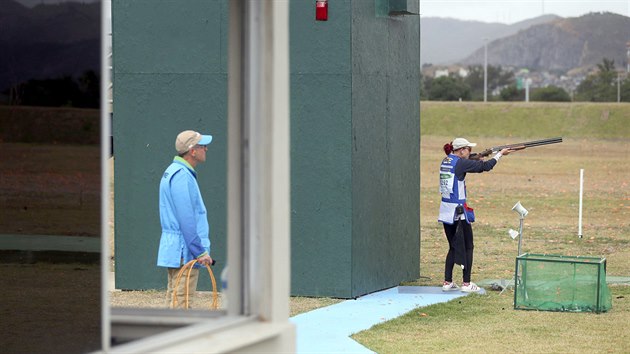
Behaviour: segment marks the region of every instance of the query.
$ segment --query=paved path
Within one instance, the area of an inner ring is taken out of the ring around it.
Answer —
[[[448,301],[467,294],[459,291],[444,293],[439,287],[400,286],[381,291],[361,297],[355,300],[349,300],[292,317],[291,321],[297,325],[297,353],[371,353],[373,352],[353,340],[348,336],[369,328],[376,324],[398,317],[416,308]]]

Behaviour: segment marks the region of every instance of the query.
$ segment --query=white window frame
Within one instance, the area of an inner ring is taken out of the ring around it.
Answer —
[[[288,0],[230,0],[229,5],[228,86],[227,233],[229,277],[227,294],[228,310],[215,312],[199,311],[144,309],[112,311],[109,304],[108,287],[109,283],[108,198],[102,198],[102,284],[102,353],[167,352],[225,352],[242,351],[295,352],[295,328],[289,321],[290,267],[290,197],[289,146],[290,140],[289,117],[289,49]],[[102,196],[109,195],[107,160],[109,153],[109,110],[101,108],[101,166],[103,173]],[[110,80],[107,60],[102,60],[101,107],[107,104],[107,87]],[[111,346],[112,333],[127,333],[130,338],[141,338],[121,345]],[[104,34],[110,29],[106,12],[109,1],[102,2]],[[108,53],[103,42],[102,53]]]

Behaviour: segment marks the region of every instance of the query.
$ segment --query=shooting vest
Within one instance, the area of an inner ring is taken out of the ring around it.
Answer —
[[[440,188],[441,200],[438,221],[450,224],[454,223],[456,214],[455,210],[458,205],[464,205],[466,202],[466,186],[464,180],[458,180],[454,171],[456,165],[460,158],[450,153],[442,162],[440,168]],[[475,221],[472,212],[463,213],[468,223]]]

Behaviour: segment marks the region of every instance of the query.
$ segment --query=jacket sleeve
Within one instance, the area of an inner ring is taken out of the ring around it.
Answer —
[[[492,158],[486,161],[465,159],[461,158],[457,163],[454,170],[455,174],[459,180],[463,180],[466,173],[479,173],[486,172],[492,170],[498,161],[496,159]]]
[[[193,257],[196,258],[208,252],[202,245],[201,240],[202,235],[198,235],[197,230],[197,218],[201,216],[202,210],[197,210],[199,203],[196,183],[193,178],[183,173],[178,173],[171,179],[171,185],[172,196],[175,207],[175,213],[181,229],[185,242]]]

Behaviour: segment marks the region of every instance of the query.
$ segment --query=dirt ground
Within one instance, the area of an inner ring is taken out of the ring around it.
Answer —
[[[92,263],[64,263],[73,260],[84,262],[85,258],[78,254],[71,254],[1,251],[0,256],[0,288],[2,292],[0,299],[0,353],[84,353],[101,348],[101,306],[100,265]],[[100,151],[98,145],[73,145],[2,143],[2,158],[0,162],[0,234],[21,235],[52,235],[100,237]]]
[[[100,147],[96,145],[69,145],[2,143],[2,158],[0,162],[0,234],[25,234],[83,236],[100,237],[100,178]]]
[[[101,343],[100,265],[91,264],[62,264],[36,263],[34,264],[0,264],[0,288],[2,292],[0,303],[0,332],[2,336],[0,343],[0,353],[85,353],[100,349]]]

